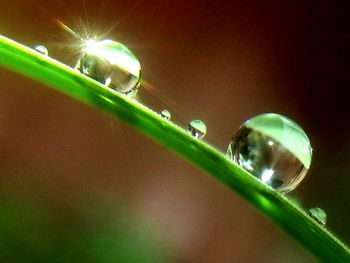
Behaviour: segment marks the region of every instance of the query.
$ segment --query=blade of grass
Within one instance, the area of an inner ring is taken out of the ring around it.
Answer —
[[[325,228],[319,225],[301,209],[288,200],[285,196],[266,186],[226,158],[225,155],[203,141],[195,139],[178,126],[162,118],[155,112],[143,105],[122,95],[83,75],[69,67],[53,59],[42,55],[31,49],[5,37],[0,35],[0,65],[39,81],[78,100],[108,112],[130,124],[141,132],[190,161],[239,194],[276,223],[320,259],[326,262],[350,262],[350,249]]]

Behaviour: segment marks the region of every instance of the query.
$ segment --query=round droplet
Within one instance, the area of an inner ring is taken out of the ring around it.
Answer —
[[[43,55],[49,56],[48,55],[48,51],[46,47],[42,45],[38,45],[34,47],[35,50]]]
[[[322,209],[318,207],[313,208],[309,209],[308,213],[309,215],[310,216],[321,225],[323,226],[325,225],[327,220],[327,216],[326,212]]]
[[[227,156],[236,163],[266,184],[281,192],[285,193],[294,189],[301,181],[305,176],[310,166],[312,157],[312,149],[308,138],[302,128],[293,121],[288,118],[278,114],[270,113],[256,116],[243,124],[239,129],[228,146]]]
[[[188,124],[187,131],[189,133],[196,138],[202,139],[206,134],[207,130],[205,123],[200,120],[193,120]]]
[[[140,83],[141,67],[138,59],[127,47],[120,43],[108,39],[100,41],[90,39],[85,41],[83,47],[82,54],[77,64],[77,69],[82,73],[100,82],[117,91],[132,97],[136,95]]]
[[[170,120],[171,118],[171,113],[167,110],[166,109],[161,112],[161,117],[165,119]]]

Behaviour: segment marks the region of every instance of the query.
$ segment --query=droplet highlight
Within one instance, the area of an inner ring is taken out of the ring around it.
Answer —
[[[136,95],[140,83],[141,67],[139,61],[135,55],[123,44],[107,39],[99,41],[90,39],[83,42],[82,54],[78,62],[76,67],[80,72],[117,91],[132,97]]]
[[[43,55],[48,56],[49,53],[47,48],[45,46],[41,45],[38,45],[33,48],[39,53]]]
[[[243,124],[238,130],[229,144],[227,151],[227,157],[233,161],[266,184],[283,193],[291,191],[302,181],[310,167],[312,156],[312,150],[309,139],[300,126],[290,119],[284,116],[273,113],[269,113],[256,116]]]
[[[168,110],[164,109],[166,110],[162,110],[160,115],[161,115],[162,118],[169,120],[171,119],[171,114]]]
[[[318,207],[313,208],[309,209],[308,213],[309,215],[310,216],[321,225],[324,226],[325,226],[327,220],[327,216],[326,212],[322,209]]]
[[[189,133],[196,138],[201,139],[206,135],[207,129],[205,123],[200,120],[193,120],[188,124],[187,131]]]

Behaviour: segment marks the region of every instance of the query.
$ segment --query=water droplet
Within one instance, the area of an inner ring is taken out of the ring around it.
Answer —
[[[206,134],[207,130],[205,123],[200,120],[192,120],[188,125],[187,130],[190,134],[196,138],[202,139]]]
[[[166,109],[161,112],[161,117],[165,119],[170,120],[171,118],[171,113],[167,110]]]
[[[120,43],[108,39],[99,41],[90,39],[85,41],[81,57],[78,62],[76,68],[82,73],[102,83],[115,90],[132,97],[136,95],[140,83],[141,67],[139,61],[136,57],[127,47]]]
[[[301,181],[305,176],[310,166],[312,157],[312,150],[309,140],[307,136],[300,126],[288,118],[278,114],[270,113],[256,116],[243,124],[239,129],[228,146],[227,156],[236,163],[266,184],[281,192],[285,193],[294,189]]]
[[[49,56],[48,55],[48,51],[46,47],[42,45],[38,45],[34,47],[35,50],[43,55]]]
[[[308,213],[309,215],[310,216],[317,221],[320,225],[324,226],[325,225],[327,220],[327,216],[326,212],[322,209],[318,207],[313,208],[309,209]]]

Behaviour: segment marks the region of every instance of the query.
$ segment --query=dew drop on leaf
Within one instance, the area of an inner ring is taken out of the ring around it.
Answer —
[[[327,220],[327,216],[326,212],[322,209],[318,207],[313,208],[309,209],[308,213],[309,215],[310,216],[321,225],[323,226],[325,225]]]
[[[165,109],[161,111],[161,117],[165,119],[170,120],[171,118],[171,113],[167,110]]]
[[[205,134],[206,136],[207,129],[205,123],[200,120],[193,120],[188,124],[187,131],[189,133],[196,138],[200,138],[198,139],[204,138]]]
[[[42,45],[38,45],[33,48],[37,51],[37,52],[42,54],[43,55],[49,56],[48,55],[48,51],[46,47]]]
[[[233,161],[266,184],[283,193],[291,191],[298,185],[305,176],[310,167],[312,156],[312,149],[309,140],[307,136],[300,126],[290,119],[281,115],[272,113],[257,115],[243,124],[238,130],[229,144],[227,152],[227,156]]]
[[[108,39],[99,41],[91,39],[84,42],[81,56],[77,64],[77,68],[80,72],[113,89],[124,94],[134,97],[136,94],[140,83],[141,67],[138,59],[125,45]]]

